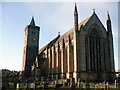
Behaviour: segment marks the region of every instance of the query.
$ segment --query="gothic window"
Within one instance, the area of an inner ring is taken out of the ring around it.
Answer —
[[[89,35],[87,36],[86,37],[85,44],[86,42],[86,69],[90,71],[94,71],[101,70],[101,64],[100,55],[101,57],[100,52],[100,34],[97,30],[97,28],[92,28],[90,31]]]

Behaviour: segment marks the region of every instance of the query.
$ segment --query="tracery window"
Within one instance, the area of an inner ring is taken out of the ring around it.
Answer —
[[[100,34],[97,30],[97,28],[92,28],[88,36],[86,36],[86,41],[85,39],[86,47],[86,69],[90,71],[96,71],[101,70],[101,60],[100,45],[100,38],[101,40]]]

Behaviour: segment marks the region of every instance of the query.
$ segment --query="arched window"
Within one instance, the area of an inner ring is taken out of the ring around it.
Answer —
[[[86,69],[90,71],[96,71],[101,70],[101,61],[100,57],[101,59],[100,50],[100,40],[101,36],[99,32],[98,33],[97,28],[93,27],[95,28],[91,28],[89,33],[86,37],[86,41],[85,39],[86,47],[85,45],[86,49]]]

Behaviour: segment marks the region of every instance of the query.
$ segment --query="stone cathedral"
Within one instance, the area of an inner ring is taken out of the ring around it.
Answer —
[[[39,79],[42,77],[52,79],[50,80],[61,79],[66,79],[75,78],[75,81],[77,81],[79,77],[83,82],[87,77],[88,80],[93,81],[103,81],[105,80],[112,81],[116,78],[115,72],[114,59],[113,38],[112,32],[111,21],[109,13],[107,11],[107,21],[106,19],[107,28],[104,27],[104,26],[98,17],[95,11],[96,10],[93,10],[93,14],[80,23],[78,23],[78,14],[77,7],[75,4],[74,13],[74,27],[62,35],[58,34],[58,36],[42,48],[39,51],[39,33],[40,27],[35,25],[35,22],[33,17],[30,24],[25,29],[24,49],[23,60],[23,64],[22,69],[24,78],[33,77]]]

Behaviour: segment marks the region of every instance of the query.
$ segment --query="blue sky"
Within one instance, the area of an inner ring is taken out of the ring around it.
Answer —
[[[2,58],[0,60],[0,69],[4,68],[12,70],[21,70],[22,68],[22,58],[23,54],[24,38],[24,30],[26,26],[30,23],[32,16],[36,17],[35,18],[36,25],[40,26],[40,48],[46,44],[51,40],[55,38],[58,34],[59,31],[62,35],[63,34],[67,31],[73,27],[73,18],[74,2],[3,2],[1,3],[0,4],[0,11],[3,13],[0,13],[0,20],[2,20],[2,22],[0,22],[0,27],[2,27],[0,31],[0,37],[1,35],[0,41],[1,43],[0,54]],[[116,2],[95,2],[97,3],[91,2],[77,2],[79,17],[79,23],[91,15],[92,15],[92,9],[94,8],[96,12],[96,13],[102,22],[106,29],[106,12],[109,11],[111,16],[113,33],[114,39],[114,50],[115,60],[116,70],[118,66],[118,3]]]

